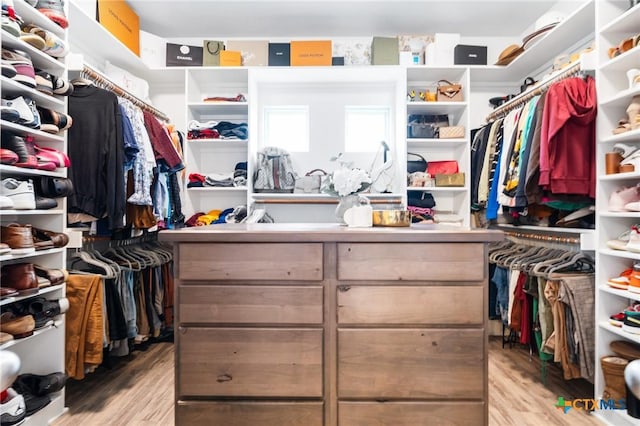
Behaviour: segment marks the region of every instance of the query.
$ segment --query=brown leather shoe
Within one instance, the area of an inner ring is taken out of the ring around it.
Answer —
[[[69,243],[69,238],[66,234],[37,228],[32,228],[32,235],[36,246],[40,244],[44,245],[50,242],[53,247],[60,248],[65,246]]]
[[[35,327],[35,321],[32,315],[28,315],[16,317],[12,312],[4,312],[0,317],[0,331],[11,334],[15,339],[27,337],[33,334],[33,331]]]
[[[11,249],[9,245],[5,243],[0,243],[0,255],[6,254],[10,254],[11,253]]]
[[[16,255],[23,254],[27,254],[35,252],[35,247],[32,235],[31,225],[21,225],[13,223],[7,226],[0,227],[0,240],[4,243],[8,244],[11,248],[11,254]]]
[[[37,265],[33,265],[37,276],[44,278],[50,281],[51,285],[57,285],[67,280],[69,273],[64,269],[59,269],[47,268]]]
[[[0,287],[0,299],[8,297],[15,296],[19,294],[17,290],[15,288],[7,287]]]
[[[13,335],[10,334],[5,332],[0,332],[0,344],[3,344],[14,339]]]
[[[1,277],[3,285],[17,290],[21,296],[38,293],[38,283],[33,264],[29,263],[18,263],[1,266]]]

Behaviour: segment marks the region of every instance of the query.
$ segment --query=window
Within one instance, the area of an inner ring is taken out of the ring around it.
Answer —
[[[389,142],[389,130],[390,108],[386,106],[345,106],[345,152],[376,152],[380,146],[380,142],[384,141]]]
[[[263,146],[275,146],[286,150],[290,152],[309,152],[309,110],[308,106],[266,106],[264,109],[264,131]]]

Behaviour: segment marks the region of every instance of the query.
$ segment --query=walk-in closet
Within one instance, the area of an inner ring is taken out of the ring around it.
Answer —
[[[640,3],[636,0],[536,0],[515,2],[471,0],[243,0],[171,2],[167,0],[2,0],[2,42],[0,185],[0,426],[131,425],[318,425],[640,425]]]

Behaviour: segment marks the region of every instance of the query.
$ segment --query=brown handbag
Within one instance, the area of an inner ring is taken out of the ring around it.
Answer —
[[[458,102],[463,101],[462,85],[458,84],[454,84],[447,80],[439,80],[437,88],[437,102]]]

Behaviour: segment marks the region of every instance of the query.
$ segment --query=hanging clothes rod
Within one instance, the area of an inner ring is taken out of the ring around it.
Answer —
[[[486,117],[486,121],[489,122],[505,116],[511,111],[518,108],[536,96],[541,95],[548,87],[556,82],[573,76],[581,72],[581,62],[577,61],[568,67],[553,74],[531,88],[513,98],[497,108]]]
[[[169,117],[162,112],[123,89],[120,86],[113,82],[105,75],[84,63],[81,72],[81,76],[104,86],[106,89],[111,91],[117,95],[130,101],[138,107],[151,113],[160,119],[166,122],[170,122]]]
[[[580,244],[580,239],[573,237],[564,237],[548,235],[537,234],[520,232],[507,231],[503,231],[505,236],[512,237],[520,239],[527,239],[540,241],[545,242],[549,242],[567,244]]]

